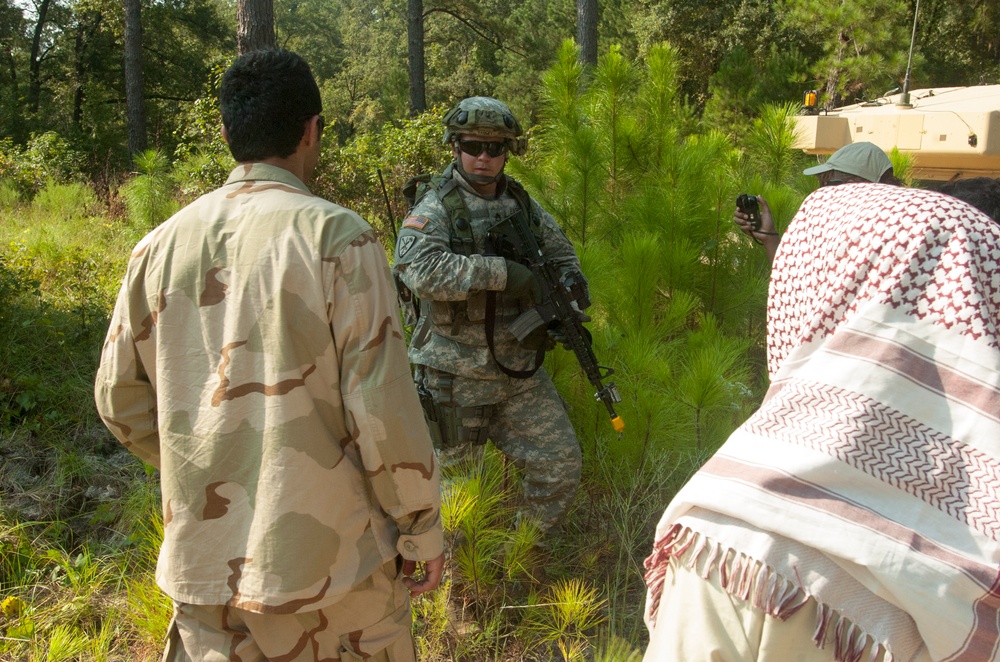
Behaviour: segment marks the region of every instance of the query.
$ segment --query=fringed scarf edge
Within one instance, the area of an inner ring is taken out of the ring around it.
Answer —
[[[674,523],[656,543],[652,553],[643,563],[646,570],[644,577],[649,593],[648,610],[650,625],[654,625],[662,596],[668,563],[673,560],[696,572],[707,581],[713,571],[718,571],[721,587],[731,595],[749,603],[755,608],[783,621],[790,617],[805,605],[811,596],[799,585],[781,575],[766,564],[717,543],[681,524]],[[822,649],[832,643],[836,662],[861,662],[866,646],[872,643],[868,662],[894,662],[891,652],[837,610],[817,600],[817,614],[813,640],[816,646]]]

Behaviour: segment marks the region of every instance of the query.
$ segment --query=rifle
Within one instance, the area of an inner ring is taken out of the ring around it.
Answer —
[[[621,396],[614,382],[603,383],[615,372],[613,368],[599,365],[592,349],[592,335],[582,322],[578,313],[590,304],[584,284],[572,275],[563,278],[556,266],[546,259],[529,227],[523,214],[515,214],[505,219],[498,218],[488,234],[488,241],[496,254],[522,263],[530,269],[542,285],[542,302],[534,308],[518,317],[510,327],[519,340],[541,326],[556,331],[564,338],[563,345],[573,353],[590,383],[596,388],[595,399],[602,402],[608,410],[613,428],[620,433],[624,430],[624,422],[614,409],[614,405],[621,402]]]

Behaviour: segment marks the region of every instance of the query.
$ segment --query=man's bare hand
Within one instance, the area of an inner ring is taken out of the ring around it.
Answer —
[[[443,573],[445,556],[443,552],[439,557],[419,564],[423,569],[418,575],[418,562],[407,560],[403,561],[403,582],[409,590],[412,597],[437,588],[440,583]]]

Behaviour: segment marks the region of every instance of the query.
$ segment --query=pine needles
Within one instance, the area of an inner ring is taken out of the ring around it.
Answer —
[[[451,557],[443,587],[414,601],[415,633],[422,660],[551,660],[636,661],[646,635],[641,616],[645,595],[642,567],[664,504],[756,405],[767,384],[763,365],[767,263],[762,251],[737,231],[731,220],[735,195],[745,191],[763,194],[782,230],[814,183],[801,177],[802,156],[789,149],[789,109],[767,108],[735,143],[719,131],[697,133],[693,114],[678,91],[679,53],[666,44],[651,47],[643,61],[631,61],[612,48],[590,72],[580,66],[573,43],[566,43],[544,80],[542,124],[532,130],[530,154],[508,167],[556,218],[577,247],[594,303],[588,310],[597,359],[615,370],[626,430],[616,435],[570,352],[550,351],[545,364],[567,406],[584,453],[583,487],[560,530],[542,540],[536,525],[517,518],[518,472],[490,445],[465,462],[446,467],[442,515]],[[122,189],[131,220],[97,217],[85,191],[53,188],[35,203],[10,187],[0,189],[0,205],[13,221],[0,226],[0,330],[8,340],[0,355],[0,485],[5,491],[0,526],[3,632],[0,659],[156,659],[172,608],[152,578],[161,533],[157,494],[138,466],[108,450],[117,443],[95,428],[88,394],[99,337],[131,244],[174,209],[172,176],[166,158],[152,151],[137,158],[138,175]],[[401,180],[440,156],[440,116],[431,113],[375,139],[363,138],[323,156],[337,161],[319,176],[318,189],[368,212],[384,208],[370,165],[398,164],[390,179]],[[99,545],[75,538],[83,517],[91,528],[112,529]],[[113,480],[101,475],[98,460],[118,463]]]
[[[170,163],[166,156],[158,150],[148,150],[135,156],[135,165],[138,171],[137,175],[121,188],[120,192],[125,201],[129,217],[135,226],[147,230],[154,228],[178,210],[179,206],[174,199],[173,188],[169,174]]]

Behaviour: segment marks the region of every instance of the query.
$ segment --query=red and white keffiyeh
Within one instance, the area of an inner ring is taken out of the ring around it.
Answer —
[[[654,622],[666,565],[673,557],[704,574],[719,570],[723,588],[781,619],[789,616],[811,596],[819,603],[816,645],[834,647],[837,660],[856,660],[870,641],[873,658],[907,660],[924,644],[934,660],[1000,660],[1000,226],[963,202],[934,192],[875,184],[853,184],[820,189],[806,199],[782,240],[773,268],[768,310],[769,391],[760,409],[746,421],[678,494],[660,519],[653,553],[647,561],[647,620]]]

